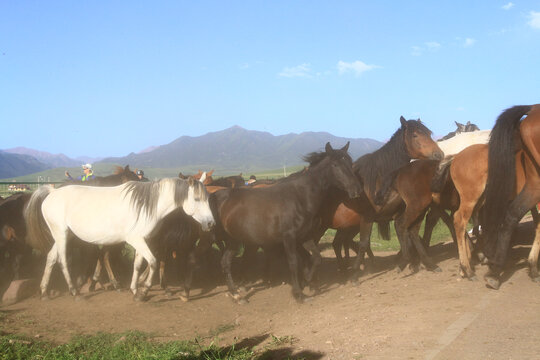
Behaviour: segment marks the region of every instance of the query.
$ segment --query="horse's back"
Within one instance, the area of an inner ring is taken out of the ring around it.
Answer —
[[[454,155],[460,152],[466,148],[472,145],[477,144],[488,144],[491,130],[481,130],[477,131],[461,133],[447,140],[441,141],[437,143],[446,156]]]

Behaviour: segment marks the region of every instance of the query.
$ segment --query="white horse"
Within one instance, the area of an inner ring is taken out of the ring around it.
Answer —
[[[476,144],[488,144],[491,130],[478,130],[480,131],[464,132],[460,133],[446,140],[441,141],[437,142],[440,148],[444,153],[445,157],[452,156],[458,153],[467,147]]]
[[[208,201],[208,194],[203,184],[190,178],[189,180],[175,179],[165,179],[155,182],[130,182],[114,187],[90,187],[73,185],[56,189],[47,186],[41,187],[33,194],[25,210],[25,217],[27,224],[29,245],[48,252],[46,265],[40,287],[42,296],[46,298],[51,271],[55,263],[59,261],[70,292],[77,296],[77,291],[73,284],[67,267],[66,244],[71,233],[83,241],[98,245],[113,245],[124,241],[133,246],[136,252],[134,264],[134,271],[130,288],[137,300],[144,300],[150,287],[153,275],[157,268],[157,261],[144,240],[152,231],[160,220],[177,208],[182,207],[185,213],[191,216],[202,225],[203,230],[209,230],[215,223]],[[144,259],[150,266],[150,273],[141,291],[137,291],[137,280]]]

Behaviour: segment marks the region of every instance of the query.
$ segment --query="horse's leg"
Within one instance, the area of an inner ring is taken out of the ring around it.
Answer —
[[[342,256],[341,251],[343,244],[343,235],[342,237],[343,232],[341,230],[337,230],[332,243],[332,246],[335,254],[338,267],[339,271],[346,271],[346,267]]]
[[[137,301],[144,301],[149,290],[151,286],[154,275],[157,269],[157,261],[148,246],[144,238],[139,238],[131,239],[130,243],[136,250],[137,254],[140,254],[147,262],[150,269],[142,290],[137,290],[134,299]],[[137,272],[138,276],[138,271],[134,271],[134,277]],[[133,278],[132,283],[133,285]]]
[[[489,260],[489,270],[485,277],[486,284],[489,288],[496,289],[500,288],[500,274],[505,263],[513,230],[516,226],[521,218],[538,202],[538,198],[534,192],[530,190],[527,183],[525,187],[511,203],[507,211],[501,228],[496,233],[497,239],[489,239],[490,243],[490,247],[486,247],[486,254]]]
[[[73,284],[69,271],[68,267],[66,246],[67,244],[67,239],[65,231],[59,230],[52,232],[57,246],[58,260],[61,266],[61,269],[65,278],[70,293],[74,296],[78,296],[78,291]]]
[[[308,251],[311,253],[311,258],[312,262],[310,270],[307,277],[306,278],[307,283],[311,288],[311,283],[315,273],[316,273],[317,268],[321,265],[322,261],[322,259],[321,254],[319,249],[313,240],[309,240],[309,241],[303,243],[303,247]]]
[[[46,263],[40,286],[41,292],[41,298],[44,300],[48,299],[48,295],[47,291],[50,280],[51,273],[54,266],[57,260],[58,256],[57,246],[56,242],[49,251],[47,255]]]
[[[528,259],[529,267],[529,274],[532,280],[536,282],[540,282],[540,276],[538,270],[538,260],[540,249],[540,223],[536,222],[536,229],[534,241],[530,251]]]
[[[298,273],[298,261],[297,256],[296,241],[293,239],[284,239],[283,242],[287,259],[289,266],[291,274],[292,296],[299,302],[303,301],[304,296],[300,287]]]
[[[471,265],[471,255],[470,248],[466,234],[466,227],[473,211],[476,201],[467,201],[466,197],[460,195],[462,199],[458,210],[454,213],[454,227],[456,234],[459,258],[460,262],[460,275],[465,278],[469,278],[472,280],[476,279],[474,270]]]
[[[427,270],[438,272],[442,271],[439,266],[436,265],[431,258],[427,253],[425,248],[419,235],[421,224],[421,220],[423,217],[422,215],[408,230],[409,237],[412,241],[419,255],[422,262]]]
[[[95,290],[95,286],[96,284],[99,280],[101,274],[102,266],[102,262],[100,258],[98,258],[96,264],[93,276],[92,275],[91,283],[89,287],[89,291],[92,292]]]
[[[222,256],[221,263],[222,269],[226,276],[226,280],[229,291],[232,297],[236,302],[241,303],[245,302],[245,299],[239,294],[236,286],[233,279],[231,270],[232,264],[232,260],[238,248],[238,244],[229,242],[226,245],[225,250]]]
[[[433,230],[441,216],[441,212],[436,208],[433,205],[426,216],[425,221],[424,231],[422,241],[422,243],[426,250],[429,251],[432,234]]]
[[[401,249],[401,256],[398,260],[398,272],[403,271],[407,265],[411,262],[410,250],[409,245],[410,247],[410,242],[408,236],[403,214],[402,214],[396,218],[394,222],[394,225],[398,239]]]
[[[120,287],[118,282],[115,276],[110,263],[110,260],[112,248],[107,246],[102,249],[101,250],[102,254],[102,258],[103,264],[107,272],[110,281],[112,285],[115,290],[120,290]]]
[[[140,272],[142,267],[144,263],[144,259],[142,255],[137,251],[135,251],[134,264],[134,269],[131,282],[130,287],[131,292],[135,295],[137,294],[138,280],[139,282]]]
[[[362,222],[358,228],[354,227],[349,228],[347,232],[347,239],[343,241],[353,241],[354,236],[360,231],[360,237],[358,245],[358,249],[356,259],[353,265],[353,270],[352,281],[355,282],[357,281],[361,273],[365,268],[364,260],[366,251],[369,253],[371,252],[370,247],[370,239],[372,231],[373,222]]]

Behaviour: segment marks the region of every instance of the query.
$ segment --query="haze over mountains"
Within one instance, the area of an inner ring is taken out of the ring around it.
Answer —
[[[270,169],[303,164],[302,156],[310,152],[323,150],[326,142],[330,142],[334,148],[341,147],[350,140],[349,151],[353,159],[377,149],[384,143],[371,139],[357,139],[337,137],[325,132],[307,132],[275,136],[267,132],[247,130],[238,126],[234,126],[230,128],[196,137],[183,136],[165,145],[147,148],[137,153],[131,153],[124,157],[111,157],[99,160],[105,163],[128,164],[134,168],[179,168],[189,166],[197,166],[203,169],[209,169],[239,171]],[[25,175],[51,168],[79,166],[84,162],[97,162],[90,159],[72,159],[62,154],[53,154],[20,147],[0,151],[0,179]]]

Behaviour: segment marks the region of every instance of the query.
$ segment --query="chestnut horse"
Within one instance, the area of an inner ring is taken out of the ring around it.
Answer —
[[[341,149],[335,151],[328,142],[324,152],[308,154],[304,159],[311,164],[307,170],[283,180],[272,186],[259,188],[239,187],[216,192],[211,197],[211,202],[217,221],[216,233],[219,239],[223,239],[226,245],[226,249],[222,259],[222,266],[225,273],[229,290],[235,301],[245,301],[238,292],[231,274],[231,264],[233,256],[241,243],[253,243],[263,246],[279,243],[283,243],[292,278],[292,294],[297,301],[302,301],[304,296],[299,284],[297,251],[304,241],[312,240],[309,235],[319,222],[319,213],[329,190],[333,187],[340,188],[352,197],[358,196],[361,192],[361,185],[352,170],[352,161],[347,152],[349,143]]]
[[[538,194],[534,194],[535,184],[534,175],[538,173],[534,158],[530,154],[529,146],[533,146],[531,139],[535,134],[530,129],[532,125],[539,124],[539,105],[510,108],[500,115],[492,132],[494,141],[492,145],[480,144],[472,145],[455,155],[442,177],[443,181],[449,175],[459,197],[459,206],[454,215],[454,226],[457,238],[461,276],[472,279],[476,278],[471,261],[471,245],[466,237],[466,227],[472,215],[482,207],[485,214],[481,226],[488,244],[483,249],[490,262],[490,271],[486,276],[487,286],[497,289],[500,285],[499,275],[505,260],[511,230],[528,210],[536,206]],[[507,177],[506,181],[511,181],[496,191],[499,203],[493,204],[493,192],[489,193],[485,186],[488,181],[488,173],[495,170],[502,171],[497,176],[502,178]],[[540,239],[537,235],[529,256],[530,277],[539,281],[537,265],[538,253],[540,246]],[[517,131],[520,119],[528,114],[522,125],[527,131],[527,143],[522,132],[523,145],[522,150],[513,141],[519,137],[509,131],[512,127]],[[521,194],[511,203],[515,206],[530,206],[517,212],[505,214],[509,201],[517,194]],[[523,197],[532,197],[523,205],[516,201],[523,201]],[[504,161],[504,171],[500,167],[498,161]],[[500,155],[494,148],[505,149]],[[508,159],[507,153],[514,159]],[[493,164],[487,159],[495,160]],[[499,236],[492,231],[500,232]],[[487,201],[484,206],[484,196]]]
[[[485,244],[485,253],[489,261],[489,270],[485,277],[487,287],[498,289],[500,285],[500,274],[505,263],[510,242],[512,231],[523,216],[540,201],[540,104],[535,105],[515,106],[504,111],[497,120],[492,132],[489,144],[487,184],[485,194],[484,216],[481,227],[486,231]],[[537,223],[535,240],[529,256],[530,274],[533,279],[539,281],[537,263],[540,246],[540,228]]]

